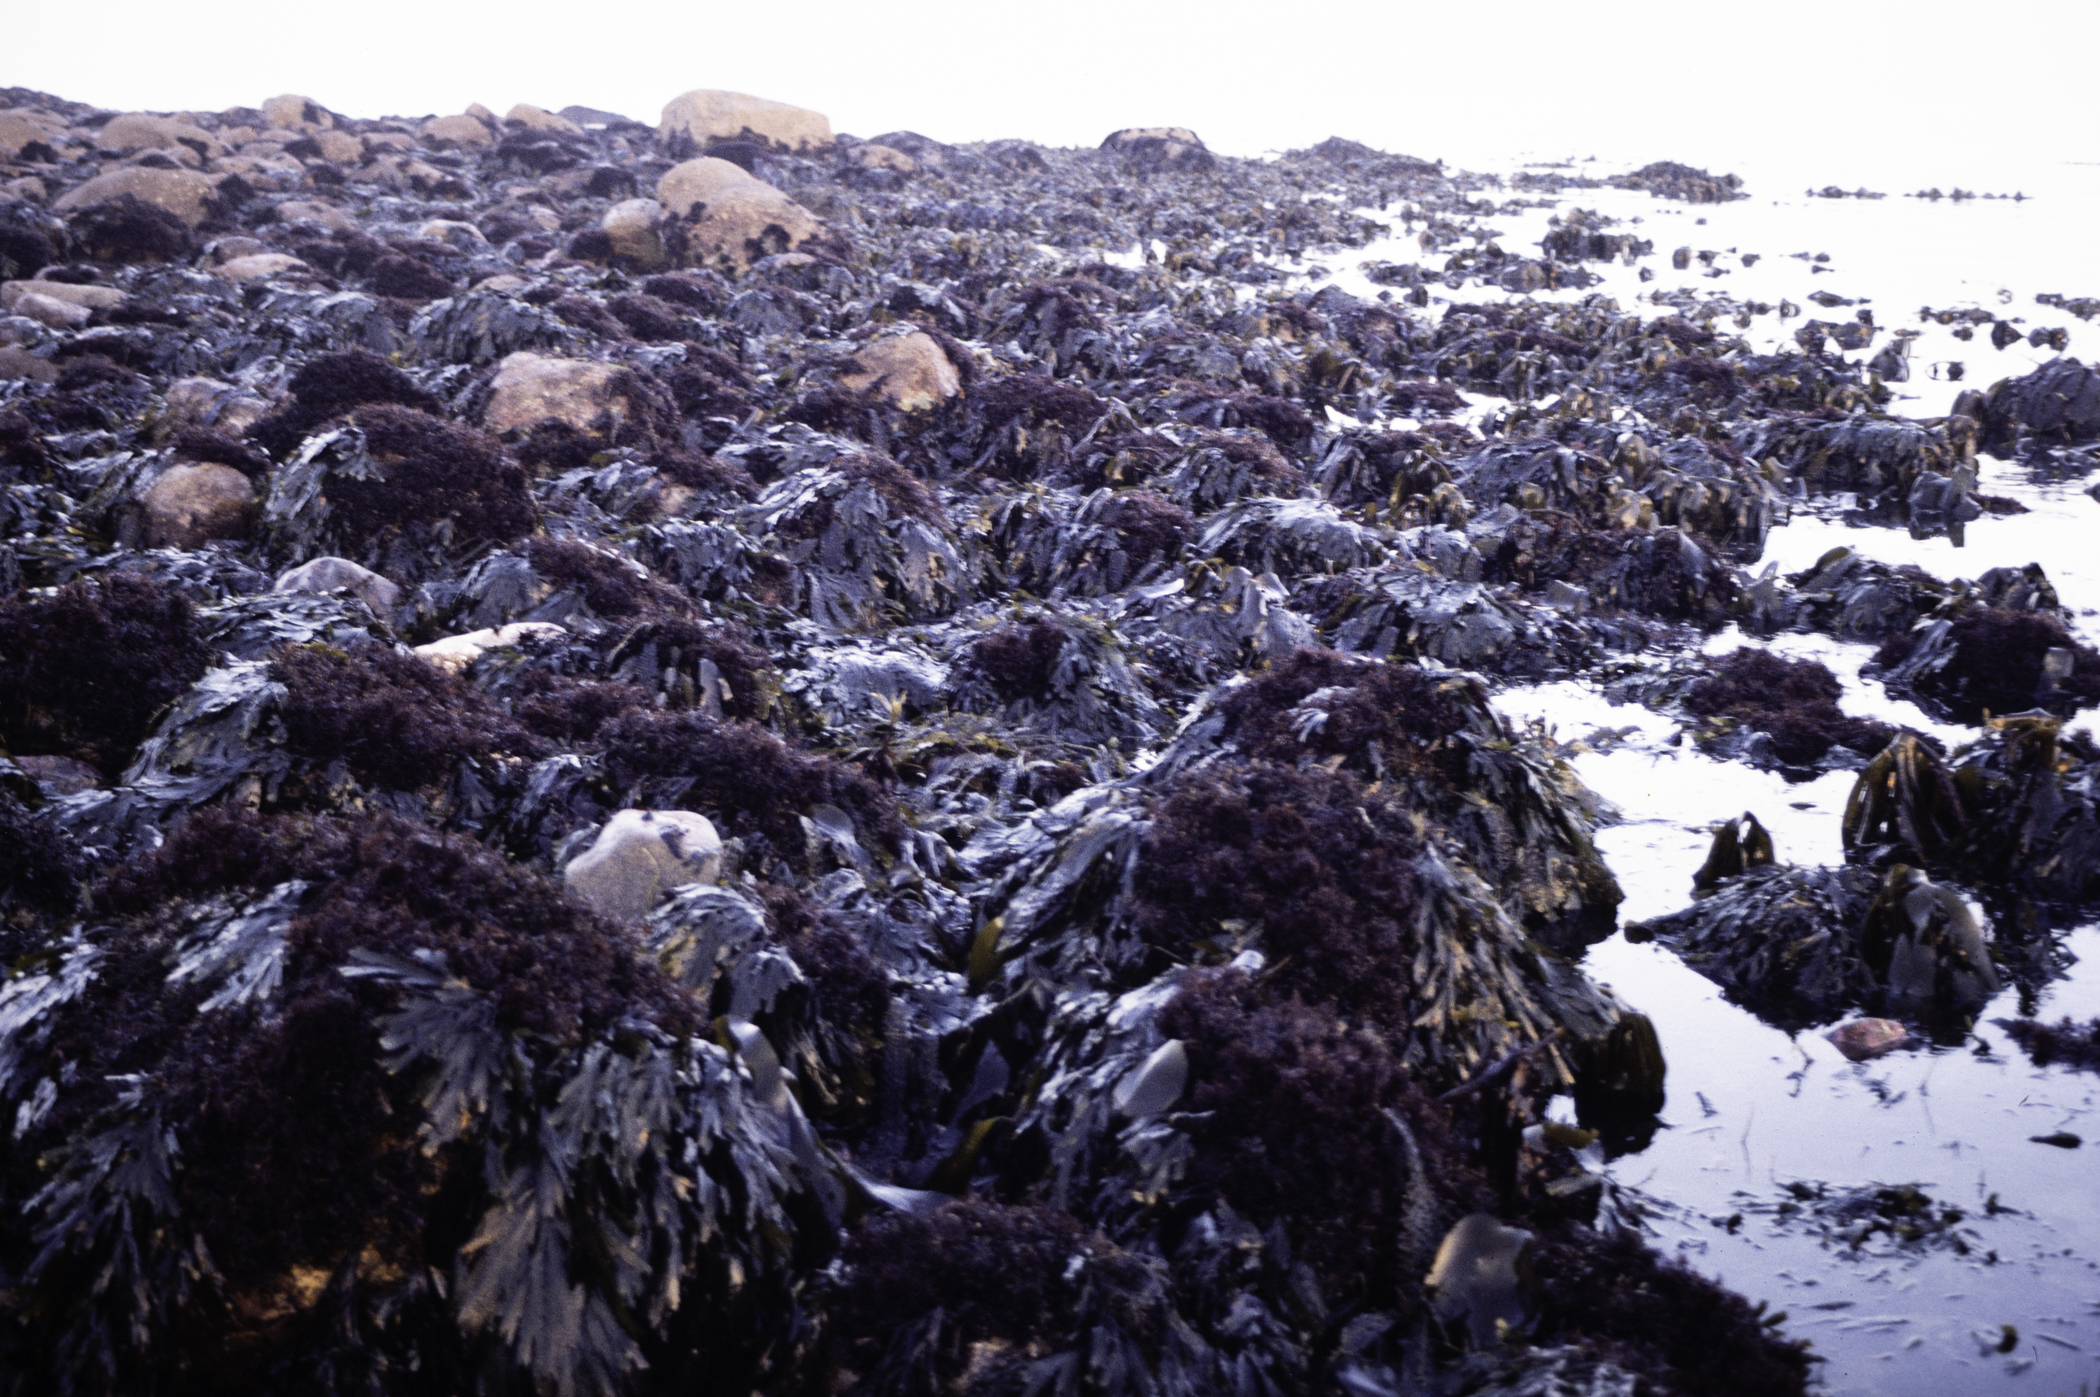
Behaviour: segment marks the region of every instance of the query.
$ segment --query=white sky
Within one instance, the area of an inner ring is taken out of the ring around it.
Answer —
[[[1190,125],[1216,150],[1242,154],[1300,146],[1336,134],[1420,156],[1483,164],[1517,155],[1679,160],[1722,168],[1780,158],[1846,183],[1887,167],[1946,169],[1941,181],[1986,185],[2000,155],[2100,161],[2100,90],[2089,74],[2100,31],[2100,6],[2068,0],[2003,0],[1990,6],[1850,0],[1477,4],[1344,1],[1316,8],[1091,0],[1042,6],[816,0],[485,6],[376,0],[273,6],[237,13],[157,1],[109,0],[85,10],[12,0],[0,49],[0,86],[18,84],[114,108],[216,110],[294,91],[354,116],[460,111],[468,103],[596,106],[652,122],[668,96],[702,86],[749,92],[825,111],[837,129],[865,136],[903,127],[951,141],[1017,136],[1055,144],[1092,144],[1117,126]]]

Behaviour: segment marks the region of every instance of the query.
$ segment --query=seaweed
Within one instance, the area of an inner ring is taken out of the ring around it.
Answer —
[[[394,366],[378,356],[360,349],[317,355],[292,376],[287,386],[293,401],[255,423],[247,433],[274,457],[285,458],[317,427],[357,407],[373,404],[393,404],[435,414],[441,410],[435,399]]]
[[[1892,687],[1907,688],[1954,721],[1976,724],[1988,716],[2020,713],[2040,706],[2064,713],[2100,702],[2100,654],[2076,640],[2056,617],[2039,611],[2021,611],[1973,605],[1949,622],[1935,622],[1889,638],[1873,659],[1887,674]]]
[[[1217,705],[1228,721],[1228,737],[1252,758],[1295,763],[1306,750],[1321,757],[1343,756],[1362,777],[1379,775],[1366,762],[1366,752],[1374,743],[1387,767],[1415,772],[1450,787],[1463,780],[1463,753],[1445,741],[1466,726],[1466,712],[1421,669],[1412,665],[1367,663],[1327,650],[1302,648],[1226,694]],[[1329,695],[1320,706],[1321,720],[1313,725],[1301,705],[1324,690],[1346,690]]]
[[[74,214],[67,225],[75,246],[97,262],[126,264],[186,262],[196,252],[196,240],[189,227],[180,218],[127,192]]]
[[[347,551],[360,554],[396,537],[426,535],[438,528],[456,546],[511,540],[533,529],[538,520],[524,473],[495,439],[477,430],[448,423],[411,407],[385,405],[356,408],[350,417],[355,439],[326,444],[351,453],[347,468],[328,470],[323,530]],[[278,490],[295,500],[302,484],[290,469],[279,474]],[[298,464],[309,465],[305,453]]]
[[[534,538],[527,542],[525,552],[535,572],[560,586],[580,589],[589,607],[601,617],[620,621],[665,610],[685,610],[685,600],[678,592],[654,581],[626,561],[573,538]]]
[[[731,718],[763,722],[773,707],[779,685],[770,660],[744,628],[733,623],[706,624],[676,617],[645,620],[624,635],[607,660],[608,672],[666,693],[676,706],[705,708]]]
[[[372,289],[377,295],[420,303],[452,295],[457,288],[450,277],[421,258],[397,254],[380,257],[371,267],[367,275]]]
[[[1005,627],[984,636],[969,647],[970,663],[983,674],[1003,700],[1011,702],[1046,694],[1052,673],[1068,639],[1063,629],[1050,621],[1039,621],[1025,627]]]
[[[900,849],[906,833],[894,800],[860,772],[838,761],[790,748],[780,737],[743,720],[716,721],[702,713],[653,711],[624,714],[601,731],[606,769],[616,788],[637,794],[628,804],[698,810],[716,820],[728,833],[764,839],[773,856],[801,865],[808,840],[803,820],[817,805],[832,805],[850,817],[860,839],[892,854]]]
[[[62,830],[41,821],[11,793],[0,789],[0,965],[13,961],[15,951],[8,928],[16,909],[55,915],[70,911],[79,897],[81,880],[87,875],[87,864],[79,849]]]
[[[417,790],[448,778],[459,762],[485,758],[495,753],[525,757],[543,756],[546,746],[470,685],[419,658],[372,643],[345,651],[314,645],[282,648],[271,662],[270,677],[287,689],[280,710],[289,750],[322,765],[341,760],[358,778],[392,789]]]
[[[1867,756],[1879,752],[1895,736],[1895,730],[1883,722],[1844,715],[1838,707],[1843,688],[1829,668],[1812,660],[1791,660],[1757,647],[1742,647],[1710,663],[1710,674],[1692,685],[1684,696],[1687,710],[1704,718],[1725,717],[1770,736],[1777,758],[1793,766],[1814,763],[1835,745]]]
[[[2080,1071],[2100,1070],[2100,1019],[2081,1024],[2067,1016],[2051,1026],[2032,1019],[2001,1019],[1993,1021],[2022,1047],[2037,1066],[2059,1064]]]
[[[73,756],[114,777],[124,768],[158,713],[205,673],[212,660],[193,605],[174,585],[120,572],[95,581],[74,581],[45,596],[22,592],[0,604],[0,743],[14,753]]]

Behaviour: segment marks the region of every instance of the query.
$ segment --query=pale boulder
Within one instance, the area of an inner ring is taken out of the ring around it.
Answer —
[[[331,204],[315,200],[289,200],[277,206],[279,220],[286,223],[301,222],[315,222],[334,232],[351,232],[358,226],[355,218],[345,210]]]
[[[461,115],[437,117],[425,122],[422,131],[424,138],[433,148],[442,149],[449,147],[480,149],[494,144],[495,137],[487,125],[475,116]]]
[[[171,118],[140,114],[126,114],[114,118],[104,125],[96,139],[98,149],[123,154],[147,150],[187,149],[201,160],[226,155],[229,150],[215,135],[190,123]]]
[[[414,234],[417,238],[446,244],[458,250],[470,252],[486,250],[489,245],[486,236],[472,223],[454,219],[432,219],[419,226]]]
[[[402,589],[389,579],[348,559],[324,555],[287,571],[276,579],[272,590],[278,593],[327,593],[344,589],[358,598],[377,615],[388,616],[403,598]]]
[[[607,236],[615,256],[626,258],[643,270],[656,270],[668,265],[670,260],[662,236],[663,206],[654,199],[636,198],[614,204],[601,218],[601,227]]]
[[[30,319],[55,330],[69,330],[85,325],[93,313],[88,308],[32,292],[17,297],[10,309],[12,314]]]
[[[267,279],[294,272],[308,272],[312,269],[301,259],[285,253],[258,253],[234,258],[215,268],[215,274],[225,279],[240,283]]]
[[[850,153],[850,161],[857,167],[874,170],[888,170],[903,174],[913,174],[919,170],[919,162],[907,153],[885,145],[870,143],[854,147]]]
[[[568,893],[610,918],[625,923],[641,921],[667,892],[682,885],[717,882],[722,872],[723,844],[711,821],[694,812],[627,809],[617,812],[605,825],[589,848],[566,865],[563,876]]]
[[[309,139],[322,158],[336,164],[355,164],[363,160],[366,154],[366,142],[353,134],[341,130],[328,129],[314,132]]]
[[[674,153],[687,149],[704,149],[712,139],[753,139],[792,151],[805,151],[834,144],[834,137],[828,118],[814,111],[739,93],[697,89],[670,100],[663,109],[658,135]]]
[[[1147,128],[1128,128],[1114,132],[1103,141],[1101,151],[1121,157],[1132,168],[1147,172],[1189,173],[1214,169],[1215,159],[1195,133],[1187,128],[1151,127]]]
[[[40,280],[15,280],[0,283],[0,309],[13,310],[18,300],[26,295],[37,295],[93,310],[107,310],[122,304],[129,299],[128,294],[114,287]]]
[[[50,361],[12,344],[0,344],[0,382],[14,380],[48,384],[56,381],[57,369]]]
[[[190,377],[173,383],[164,395],[160,426],[164,433],[170,435],[192,427],[213,429],[238,437],[269,411],[269,405],[264,399],[234,385],[206,377]]]
[[[581,127],[561,116],[529,104],[521,103],[513,106],[505,117],[506,123],[516,123],[530,129],[567,134],[583,134]]]
[[[962,387],[958,371],[938,342],[921,330],[886,336],[860,349],[853,357],[853,367],[840,375],[841,385],[855,392],[877,391],[889,404],[906,411],[924,411],[959,395]]]
[[[685,264],[740,272],[766,256],[797,249],[826,234],[823,221],[780,191],[724,160],[704,158],[683,163],[667,172],[658,183],[659,202],[683,224]]]
[[[449,637],[413,648],[415,654],[441,669],[456,674],[465,672],[489,649],[515,646],[531,638],[562,635],[566,628],[550,622],[515,622],[496,628],[488,628]]]
[[[55,148],[59,143],[59,136],[48,121],[37,119],[41,115],[12,110],[0,111],[0,159],[13,160],[20,158],[25,147],[41,144]]]
[[[193,549],[213,540],[244,538],[258,506],[252,482],[241,471],[216,463],[183,463],[170,468],[148,489],[143,500],[143,541],[147,547]]]
[[[129,195],[150,206],[164,210],[194,230],[209,218],[216,193],[215,181],[201,173],[185,170],[172,170],[144,167],[124,167],[99,175],[58,198],[52,208],[64,214],[96,207]]]
[[[490,396],[482,414],[485,429],[498,435],[523,431],[550,419],[586,433],[597,433],[629,415],[634,404],[622,386],[625,372],[620,365],[548,357],[520,351],[504,359],[492,381]]]
[[[325,129],[334,127],[333,117],[312,99],[296,95],[286,94],[267,99],[259,108],[267,126],[292,130]]]

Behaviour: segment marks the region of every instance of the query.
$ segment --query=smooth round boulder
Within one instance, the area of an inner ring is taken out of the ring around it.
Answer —
[[[92,310],[111,309],[129,300],[128,293],[114,287],[90,284],[76,284],[36,279],[0,282],[0,309],[12,310],[21,297],[33,294]]]
[[[265,100],[258,109],[269,127],[293,130],[323,129],[332,128],[335,123],[330,113],[310,98],[291,94],[284,94]]]
[[[561,116],[529,104],[521,103],[513,106],[504,118],[507,123],[515,123],[530,129],[568,134],[583,134],[581,127]]]
[[[331,129],[314,132],[309,139],[322,158],[336,164],[354,164],[364,159],[367,152],[367,143],[355,135],[344,131]]]
[[[36,321],[52,329],[64,330],[77,328],[86,324],[93,314],[88,308],[33,292],[18,296],[11,307],[12,314]]]
[[[922,330],[880,338],[855,353],[852,368],[840,375],[841,385],[855,392],[875,391],[893,406],[908,412],[926,410],[961,394],[960,374],[938,342]]]
[[[824,222],[783,193],[727,161],[703,157],[675,166],[658,181],[659,202],[680,225],[684,245],[681,260],[686,264],[739,274],[761,258],[799,248],[826,233]]]
[[[128,154],[143,150],[189,149],[201,160],[228,154],[227,147],[213,134],[188,122],[145,114],[126,114],[112,118],[97,134],[96,143],[99,150]]]
[[[63,123],[54,124],[38,118],[42,115],[7,109],[0,112],[0,159],[11,161],[21,158],[24,148],[37,145],[54,146],[63,128]]]
[[[818,112],[744,94],[717,90],[692,90],[673,99],[663,107],[658,135],[674,155],[687,149],[704,149],[712,140],[745,139],[799,152],[832,145],[835,139],[828,118]]]
[[[628,809],[617,812],[605,825],[589,849],[568,863],[562,877],[569,893],[605,915],[623,923],[639,922],[672,888],[695,883],[715,883],[721,875],[723,844],[711,821],[694,812]]]
[[[333,556],[316,557],[280,575],[272,586],[275,593],[327,593],[344,589],[357,597],[378,616],[389,615],[399,603],[403,594],[399,586],[383,576],[350,560]]]
[[[718,200],[725,191],[751,185],[771,189],[739,165],[717,157],[701,157],[680,163],[660,177],[657,187],[658,201],[661,208],[676,217],[687,218],[700,205]]]
[[[282,223],[307,222],[317,223],[333,232],[349,232],[356,229],[357,223],[353,216],[337,206],[315,200],[289,200],[277,206],[278,217]]]
[[[544,421],[553,420],[585,433],[599,432],[608,415],[617,420],[632,411],[632,401],[620,386],[624,371],[621,365],[547,357],[522,351],[506,357],[498,367],[482,417],[483,428],[498,435],[525,431]]]
[[[92,209],[128,195],[170,214],[193,230],[202,225],[211,214],[217,186],[210,177],[193,171],[131,166],[101,174],[61,196],[52,206],[60,214]]]
[[[454,147],[469,149],[481,149],[495,144],[495,136],[485,124],[474,115],[460,115],[435,117],[423,124],[422,133],[427,143],[435,149]]]
[[[238,437],[269,411],[269,405],[264,399],[234,385],[206,377],[193,377],[179,380],[170,386],[164,396],[160,429],[169,434],[189,428],[210,428]]]
[[[285,253],[257,253],[233,258],[213,269],[214,273],[222,278],[239,283],[268,279],[290,272],[311,270],[308,264],[301,259]]]
[[[143,500],[143,541],[148,548],[195,549],[212,540],[245,538],[259,502],[248,476],[231,467],[209,462],[177,464],[162,475],[147,491]]]
[[[643,270],[659,270],[670,262],[661,231],[664,208],[657,200],[637,198],[614,204],[602,217],[600,223],[615,256],[627,259]]]
[[[907,153],[881,144],[869,143],[854,147],[849,157],[853,164],[861,169],[888,170],[903,174],[913,174],[919,170],[919,162]]]

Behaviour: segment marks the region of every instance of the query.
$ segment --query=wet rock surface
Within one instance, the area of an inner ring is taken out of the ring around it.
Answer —
[[[1834,553],[1804,573],[1752,572],[1790,511],[1842,491],[1861,524],[1943,535],[1985,520],[1975,453],[2079,450],[2094,436],[2072,359],[1925,423],[1893,417],[1871,318],[1818,327],[1791,354],[1754,354],[1725,296],[1642,316],[1589,289],[1596,265],[1653,257],[1654,240],[1571,214],[1532,253],[1495,242],[1502,182],[1338,140],[1262,163],[1219,155],[1183,128],[1127,128],[1092,150],[835,134],[819,112],[701,90],[649,125],[581,108],[363,121],[293,96],[213,115],[114,114],[12,92],[0,154],[45,191],[0,205],[0,939],[0,1104],[13,1110],[0,1237],[0,1365],[44,1391],[172,1390],[931,1391],[1802,1392],[1811,1359],[1739,1296],[1647,1248],[1602,1159],[1652,1136],[1667,1077],[1654,1025],[1577,961],[1615,928],[1623,892],[1596,839],[1619,815],[1575,778],[1567,747],[1496,712],[1508,687],[1581,677],[1683,720],[1701,748],[1803,777],[1859,769],[1842,867],[1784,868],[1752,818],[1718,841],[1693,909],[1643,926],[1762,1015],[1804,1025],[1856,1007],[1941,1027],[2047,963],[1987,939],[1958,888],[2062,908],[2093,896],[2091,746],[2059,722],[2100,695],[2040,568],[1955,583]],[[1693,658],[1724,625],[1884,642],[1887,687],[1981,733],[1953,752],[1846,710],[1830,670],[1753,651]],[[1741,199],[1740,181],[1662,161],[1621,186],[1695,204]],[[1369,300],[1307,274],[1404,230],[1425,256],[1372,268]]]

